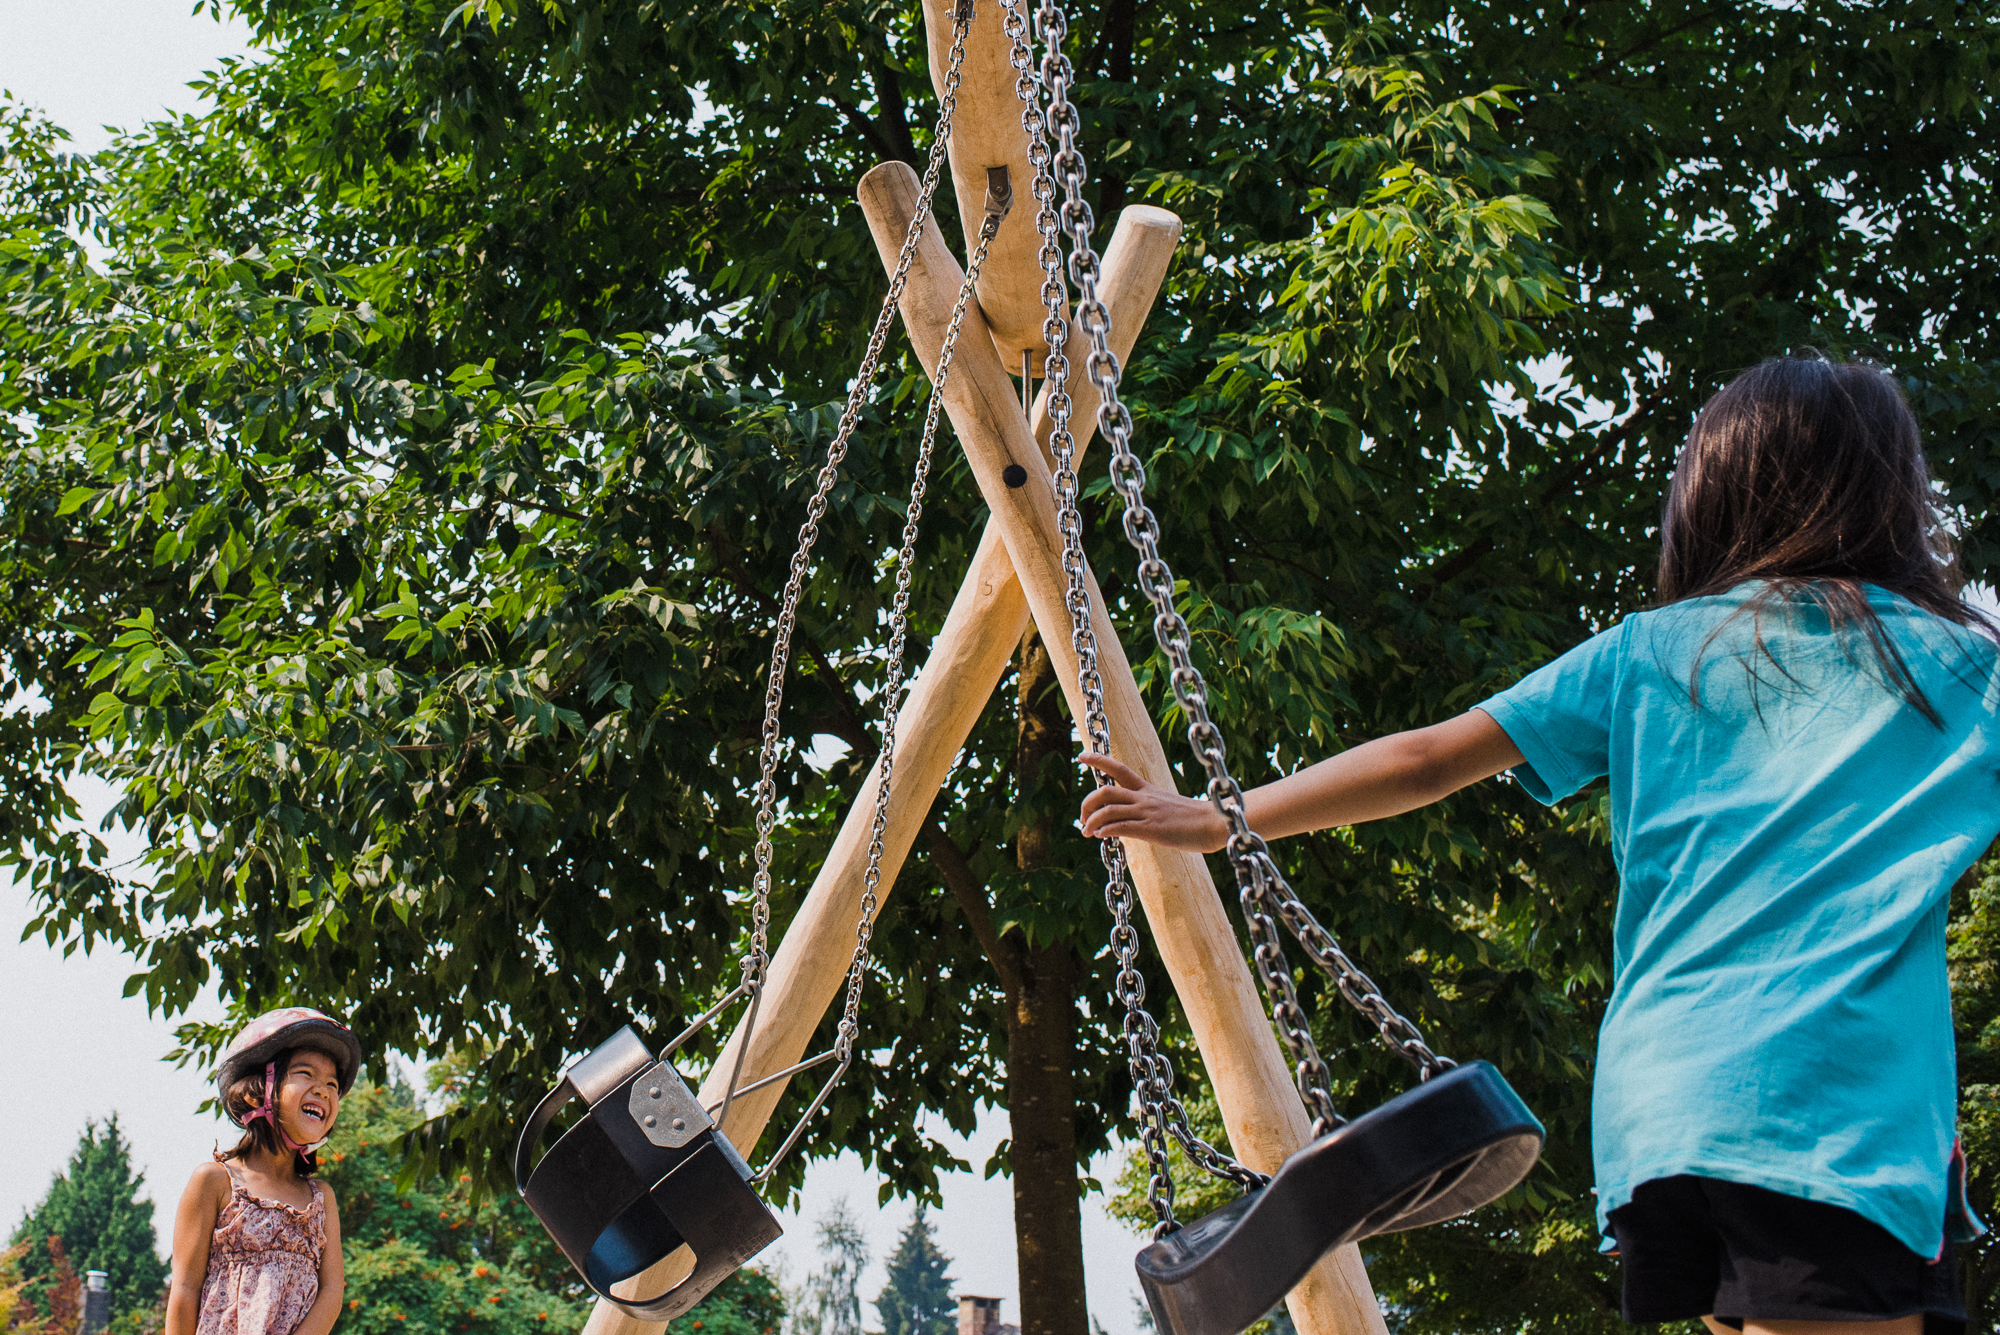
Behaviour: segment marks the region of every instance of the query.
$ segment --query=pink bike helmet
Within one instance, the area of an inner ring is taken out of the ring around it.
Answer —
[[[217,1074],[218,1090],[225,1093],[236,1080],[265,1068],[283,1053],[302,1048],[322,1052],[335,1062],[341,1095],[345,1095],[352,1086],[363,1057],[358,1041],[348,1027],[319,1011],[299,1006],[270,1010],[247,1024],[226,1049]]]

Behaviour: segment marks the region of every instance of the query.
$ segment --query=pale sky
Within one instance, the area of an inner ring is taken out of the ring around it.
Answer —
[[[174,1202],[192,1168],[206,1156],[227,1125],[194,1112],[209,1090],[198,1074],[163,1062],[179,1017],[150,1016],[142,1001],[121,996],[135,962],[107,949],[65,958],[40,939],[18,940],[33,911],[22,888],[0,881],[0,1052],[9,1078],[0,1081],[0,1126],[7,1127],[5,1152],[0,1152],[0,1235],[10,1232],[67,1161],[86,1120],[118,1114],[153,1197],[162,1251],[167,1247]],[[0,0],[0,88],[43,110],[70,132],[75,149],[94,152],[111,142],[109,127],[133,129],[164,113],[200,110],[188,82],[226,55],[246,53],[247,32],[239,22],[188,14],[193,0]],[[945,1179],[945,1209],[931,1214],[960,1290],[1003,1298],[1002,1320],[1019,1320],[1010,1187],[1006,1179],[983,1180],[976,1171],[1007,1130],[1004,1112],[987,1114],[970,1146],[955,1147],[976,1169]],[[812,1222],[836,1197],[845,1196],[868,1234],[875,1261],[864,1275],[860,1293],[871,1300],[883,1283],[882,1263],[911,1214],[907,1201],[877,1207],[878,1179],[850,1155],[813,1166],[799,1214],[782,1216],[787,1235],[758,1259],[778,1264],[794,1283],[814,1267]],[[1091,1313],[1111,1335],[1133,1335],[1137,1292],[1131,1261],[1142,1240],[1104,1214],[1100,1199],[1085,1201],[1085,1247]],[[77,789],[93,828],[116,796],[98,784]],[[220,1003],[206,995],[193,1010],[200,1019],[220,1016]],[[1118,1163],[1100,1160],[1091,1170],[1100,1182],[1114,1179]],[[121,842],[116,857],[131,857],[138,846]]]

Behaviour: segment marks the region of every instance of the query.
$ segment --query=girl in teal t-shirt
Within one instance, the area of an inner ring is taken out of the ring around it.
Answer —
[[[2000,675],[1991,624],[1964,603],[1912,416],[1891,379],[1875,367],[1783,358],[1745,372],[1704,406],[1679,458],[1663,522],[1658,607],[1626,618],[1458,719],[1368,743],[1246,795],[1250,824],[1266,839],[1402,813],[1505,770],[1547,804],[1608,776],[1613,853],[1620,872],[1612,995],[1603,1024],[1592,1094],[1598,1220],[1624,1261],[1624,1316],[1635,1323],[1684,1319],[1792,1335],[1823,1321],[1850,1335],[1962,1330],[1965,1319],[1948,1245],[1984,1230],[1963,1205],[1954,1130],[1956,1083],[1943,941],[1949,887],[2000,834]],[[1226,827],[1209,803],[1148,786],[1116,761],[1085,757],[1118,781],[1084,801],[1084,832],[1216,851]]]

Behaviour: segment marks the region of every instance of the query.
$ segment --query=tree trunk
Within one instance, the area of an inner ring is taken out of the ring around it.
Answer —
[[[1022,1335],[1091,1335],[1085,1297],[1075,1127],[1076,994],[1083,962],[1067,941],[1034,948],[1018,930],[1000,938],[1008,1031],[1007,1085]],[[1017,833],[1017,862],[1025,872],[1047,865],[1054,810],[1067,802],[1069,735],[1050,658],[1036,631],[1029,630],[1021,649],[1016,772],[1020,798],[1032,814]]]

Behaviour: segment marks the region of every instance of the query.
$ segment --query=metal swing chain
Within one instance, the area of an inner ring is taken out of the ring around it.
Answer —
[[[861,363],[800,530],[774,634],[761,735],[751,946],[743,959],[740,989],[759,989],[768,961],[769,902],[776,794],[775,776],[781,735],[779,720],[798,607],[810,568],[809,560],[840,466],[870,390],[921,236],[931,217],[931,203],[944,169],[969,28],[968,15],[956,14],[954,41],[949,52],[947,76],[917,204]]]
[[[879,773],[853,953],[846,976],[845,997],[832,1051],[837,1065],[805,1112],[754,1179],[759,1183],[766,1182],[849,1069],[859,1028],[859,1008],[871,951],[873,920],[877,907],[896,748],[896,731],[904,688],[903,657],[916,544],[945,391],[961,326],[991,242],[1007,209],[989,196],[986,214],[941,343],[930,403],[926,414],[898,558],[888,655],[889,673],[883,692]]]
[[[880,776],[875,800],[855,953],[849,970],[846,1001],[835,1047],[843,1066],[848,1061],[858,1029],[858,1005],[872,931],[890,803],[898,715],[903,691],[903,650],[917,536],[927,478],[956,343],[990,245],[1006,212],[994,212],[990,203],[940,347],[898,562],[889,653],[891,665],[882,710]]]
[[[1086,370],[1100,397],[1098,425],[1111,447],[1110,478],[1125,505],[1123,524],[1127,538],[1140,555],[1138,583],[1154,611],[1154,636],[1170,664],[1172,692],[1189,721],[1188,739],[1208,778],[1205,794],[1230,826],[1227,851],[1253,942],[1253,959],[1272,1006],[1279,1033],[1294,1061],[1299,1092],[1314,1115],[1314,1135],[1323,1135],[1344,1123],[1333,1106],[1327,1068],[1313,1041],[1291,979],[1272,913],[1284,921],[1309,955],[1332,978],[1348,1003],[1374,1023],[1386,1044],[1412,1062],[1424,1080],[1455,1064],[1431,1051],[1414,1024],[1397,1012],[1290,889],[1263,841],[1248,825],[1241,787],[1228,771],[1222,733],[1208,715],[1206,685],[1193,663],[1189,628],[1174,606],[1172,573],[1158,552],[1158,522],[1145,503],[1145,472],[1131,445],[1133,420],[1119,398],[1120,364],[1109,346],[1110,318],[1096,291],[1100,261],[1091,243],[1093,215],[1081,192],[1088,170],[1075,141],[1081,118],[1068,93],[1074,77],[1062,50],[1067,22],[1054,0],[1039,0],[1035,24],[1047,50],[1040,67],[1058,147],[1052,163],[1063,184],[1062,224],[1070,236],[1069,276],[1078,288],[1077,321],[1092,344]]]
[[[1048,442],[1056,464],[1054,476],[1072,644],[1077,656],[1087,742],[1096,754],[1111,754],[1082,543],[1073,437],[1069,427],[1073,404],[1066,388],[1069,371],[1065,350],[1069,327],[1063,308],[1066,297],[1046,129],[1019,0],[1001,0],[1014,69],[1033,174],[1030,190],[1038,206],[1036,225],[1042,241],[1039,257],[1043,273],[1045,379],[1051,428]],[[1213,1147],[1192,1130],[1184,1104],[1173,1091],[1174,1071],[1158,1044],[1158,1026],[1145,1007],[1145,983],[1136,965],[1140,937],[1132,922],[1132,894],[1121,841],[1112,838],[1099,844],[1107,874],[1105,898],[1114,920],[1111,941],[1119,965],[1114,988],[1125,1009],[1123,1031],[1140,1112],[1141,1143],[1152,1171],[1148,1200],[1157,1217],[1156,1237],[1174,1231],[1173,1186],[1168,1169],[1166,1137],[1171,1134],[1198,1168],[1253,1190],[1269,1180]]]

